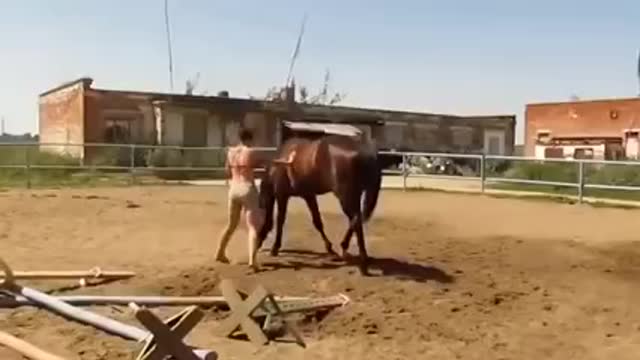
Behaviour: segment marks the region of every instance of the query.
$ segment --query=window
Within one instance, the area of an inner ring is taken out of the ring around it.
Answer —
[[[630,130],[625,132],[626,138],[637,138],[639,137],[639,133],[638,131]]]
[[[496,136],[490,136],[489,139],[488,146],[488,151],[490,155],[500,155],[501,145],[500,141],[501,141],[500,137]]]
[[[545,158],[562,158],[564,157],[564,153],[563,148],[557,147],[546,147],[544,153]]]
[[[207,146],[207,123],[208,119],[205,114],[189,114],[183,117],[183,145],[189,147],[202,147]]]
[[[403,145],[404,137],[404,132],[405,124],[396,122],[397,123],[388,122],[385,131],[385,139],[388,147],[398,147]]]
[[[490,130],[486,129],[484,132],[484,153],[490,155],[505,155],[505,135],[503,130]]]
[[[537,141],[543,143],[548,143],[550,140],[550,133],[546,131],[539,131],[537,135]]]
[[[594,152],[593,148],[578,148],[574,150],[574,156],[573,154],[574,159],[593,159],[594,157]]]
[[[122,119],[106,119],[106,127],[104,137],[106,143],[126,144],[130,143],[131,139],[131,121]]]
[[[436,148],[438,141],[438,124],[432,124],[426,123],[424,124],[413,124],[412,129],[413,134],[413,138],[416,143],[429,148]]]
[[[472,144],[473,136],[473,129],[469,127],[461,126],[451,126],[452,136],[452,141],[453,145],[457,147],[464,148],[468,147]]]

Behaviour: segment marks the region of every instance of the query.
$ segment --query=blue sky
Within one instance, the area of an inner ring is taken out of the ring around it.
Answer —
[[[529,102],[567,100],[574,94],[584,98],[637,96],[638,92],[637,57],[640,46],[640,1],[498,0],[421,1],[417,0],[323,0],[270,0],[170,0],[175,68],[175,90],[182,92],[187,79],[201,72],[200,89],[213,93],[225,88],[234,96],[263,95],[270,86],[283,84],[303,13],[309,16],[303,46],[295,71],[297,83],[320,88],[325,68],[331,69],[333,89],[348,93],[344,104],[453,114],[516,114],[518,118],[518,139],[522,140],[523,106]],[[95,87],[155,91],[169,91],[163,0],[97,1],[61,0],[0,0],[0,116],[5,116],[8,132],[37,131],[37,94],[60,83],[82,76],[93,76]]]

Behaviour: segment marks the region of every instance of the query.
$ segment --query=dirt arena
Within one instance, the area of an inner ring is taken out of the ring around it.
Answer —
[[[333,311],[321,321],[301,324],[309,347],[305,350],[285,342],[258,349],[246,342],[217,338],[209,334],[224,313],[208,311],[205,319],[187,339],[194,345],[218,350],[221,359],[537,359],[637,359],[640,348],[640,247],[639,211],[443,193],[382,191],[378,209],[366,230],[370,255],[375,258],[372,278],[362,278],[355,268],[322,256],[322,244],[300,199],[292,202],[284,240],[285,253],[275,259],[260,253],[266,271],[251,276],[242,265],[214,266],[212,259],[217,237],[226,219],[224,187],[146,187],[111,189],[13,191],[0,193],[0,254],[18,270],[88,269],[95,266],[139,272],[135,279],[82,289],[62,289],[74,283],[29,283],[43,289],[58,289],[57,294],[179,295],[218,295],[215,285],[219,276],[231,278],[248,287],[257,279],[279,295],[328,296],[344,292],[354,301],[344,308]],[[137,345],[41,311],[23,308],[14,310],[0,310],[0,328],[69,359],[131,359]],[[329,237],[337,245],[346,225],[334,199],[325,195],[320,204]],[[230,257],[240,262],[247,260],[244,225],[231,242]],[[127,309],[95,308],[98,312],[133,323]],[[14,352],[0,347],[0,360],[22,359]],[[177,310],[161,309],[163,316]],[[351,254],[358,253],[353,240]]]

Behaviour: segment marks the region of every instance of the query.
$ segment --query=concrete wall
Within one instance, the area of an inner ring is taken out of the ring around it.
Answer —
[[[254,142],[255,146],[264,147],[273,147],[277,146],[277,134],[278,128],[277,123],[278,119],[268,113],[262,112],[249,112],[245,114],[242,124],[253,131],[254,137]]]
[[[81,81],[66,87],[44,95],[39,98],[39,129],[40,143],[73,143],[80,144],[84,142],[84,103],[83,99],[84,91],[84,85]],[[59,146],[41,146],[41,150],[81,157],[83,157],[83,147]]]
[[[525,154],[532,157],[535,152],[535,145],[538,131],[550,131],[550,137],[598,137],[613,136],[623,138],[625,129],[640,128],[640,98],[633,98],[629,99],[621,99],[590,101],[540,104],[530,104],[526,106],[525,117]]]
[[[213,114],[209,115],[207,129],[207,146],[214,147],[220,147],[224,146],[224,126],[221,114]]]

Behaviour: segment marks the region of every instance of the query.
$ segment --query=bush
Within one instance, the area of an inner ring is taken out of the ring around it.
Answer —
[[[49,152],[41,151],[35,146],[2,146],[0,149],[0,165],[5,165],[24,166],[28,163],[31,165],[51,165],[76,167],[80,164],[79,159],[72,156]],[[64,179],[68,179],[75,173],[82,170],[78,168],[56,168],[52,169],[32,169],[29,175],[33,181],[44,183],[53,181],[58,182]],[[9,184],[26,181],[27,173],[24,168],[0,168],[0,182],[4,184]]]
[[[577,183],[579,167],[577,163],[561,162],[515,162],[501,175],[506,178],[519,179]],[[606,164],[608,165],[584,164],[584,170],[585,182],[589,184],[621,185],[630,186],[640,186],[640,161],[637,166]],[[487,176],[500,176],[495,174]]]
[[[585,174],[587,183],[594,184],[614,185],[631,186],[640,186],[640,161],[637,166],[623,165],[590,165],[585,166],[586,169]]]
[[[532,163],[529,162],[525,163],[515,163],[504,172],[504,176],[508,178],[515,178],[531,180],[551,181],[562,182],[578,182],[578,168],[577,164],[565,163]]]

